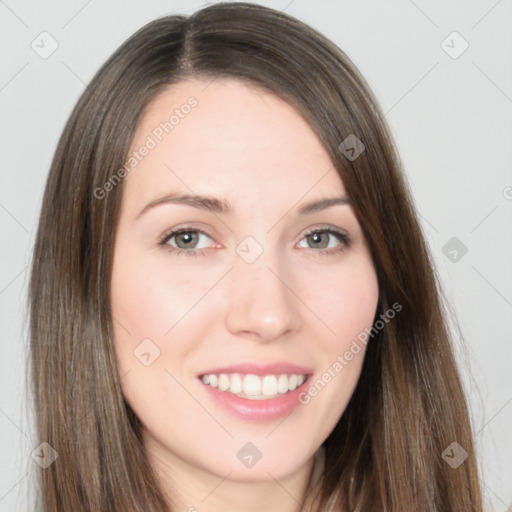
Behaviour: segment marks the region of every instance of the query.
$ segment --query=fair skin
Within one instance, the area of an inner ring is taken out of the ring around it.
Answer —
[[[347,195],[331,160],[312,129],[291,106],[275,96],[232,79],[196,80],[174,84],[152,101],[136,131],[132,148],[141,148],[150,134],[192,95],[198,104],[151,150],[124,179],[121,209],[116,234],[111,290],[116,355],[124,396],[142,422],[144,444],[174,510],[209,512],[230,510],[295,512],[301,510],[313,467],[313,456],[343,414],[360,375],[365,350],[360,351],[312,400],[295,408],[287,417],[268,421],[245,421],[214,403],[197,374],[202,370],[243,362],[289,362],[313,369],[315,382],[343,354],[361,331],[372,325],[378,298],[377,278],[367,243],[350,204],[341,204],[299,216],[299,207],[314,200]],[[233,213],[213,212],[187,205],[162,203],[139,214],[151,201],[175,192],[212,196],[232,203]],[[250,264],[237,253],[236,248],[248,236],[257,241],[263,250]],[[241,463],[236,453],[249,441],[261,451],[262,458],[251,468]],[[195,240],[178,235],[159,246],[159,242],[169,230],[187,226],[205,232]],[[147,338],[146,352],[161,351],[150,365],[142,364],[133,352]],[[352,241],[349,246],[326,227],[347,233]],[[315,227],[321,232],[317,240],[306,233]],[[171,248],[197,253],[177,255]]]

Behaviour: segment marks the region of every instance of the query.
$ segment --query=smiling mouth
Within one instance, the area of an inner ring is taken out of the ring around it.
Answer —
[[[266,400],[282,396],[300,387],[308,379],[308,374],[283,373],[279,374],[271,374],[259,376],[254,374],[230,373],[222,373],[218,374],[204,374],[199,377],[204,384],[215,389],[233,394],[240,398],[245,398],[251,400]]]

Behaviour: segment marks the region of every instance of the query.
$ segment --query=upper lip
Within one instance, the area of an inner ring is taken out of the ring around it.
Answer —
[[[313,370],[311,369],[287,362],[263,363],[249,362],[251,363],[243,363],[209,369],[198,374],[199,376],[212,374],[233,373],[252,374],[257,376],[283,374],[295,374],[306,375],[312,373]]]

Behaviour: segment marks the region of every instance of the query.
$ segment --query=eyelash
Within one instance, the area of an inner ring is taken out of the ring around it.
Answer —
[[[158,244],[159,248],[167,245],[167,250],[172,253],[176,253],[177,256],[191,256],[196,257],[205,255],[202,249],[197,250],[193,249],[186,250],[177,248],[167,244],[170,239],[180,234],[185,233],[192,232],[206,235],[209,238],[213,238],[205,232],[196,228],[185,226],[185,227],[170,231],[163,235]],[[316,233],[329,233],[337,236],[342,243],[340,248],[322,249],[320,250],[310,249],[320,254],[319,256],[331,255],[342,252],[350,247],[352,243],[351,237],[345,232],[331,228],[331,227],[322,226],[309,230],[304,234],[303,238]]]

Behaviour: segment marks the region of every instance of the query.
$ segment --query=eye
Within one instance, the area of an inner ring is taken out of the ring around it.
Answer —
[[[190,227],[184,227],[166,233],[159,242],[158,246],[165,246],[171,252],[175,252],[179,256],[204,256],[204,252],[200,250],[209,247],[198,247],[198,242],[202,239],[206,238],[212,240],[208,234],[198,229]],[[316,249],[320,255],[327,255],[340,252],[350,247],[352,242],[350,236],[346,232],[328,227],[316,227],[306,233],[303,239],[313,245],[305,248]],[[300,248],[305,246],[299,244]],[[338,244],[335,243],[337,238]]]
[[[209,235],[202,231],[191,227],[184,227],[166,233],[160,241],[158,245],[162,246],[167,245],[167,249],[171,252],[176,252],[178,256],[180,255],[195,256],[204,254],[197,245],[200,239],[205,237],[211,239]],[[174,238],[176,240],[171,244]]]
[[[319,249],[318,252],[323,255],[341,252],[349,247],[352,242],[350,236],[346,232],[327,227],[317,227],[307,232],[303,239],[312,244],[312,245],[307,248]],[[338,244],[334,241],[338,239]]]

